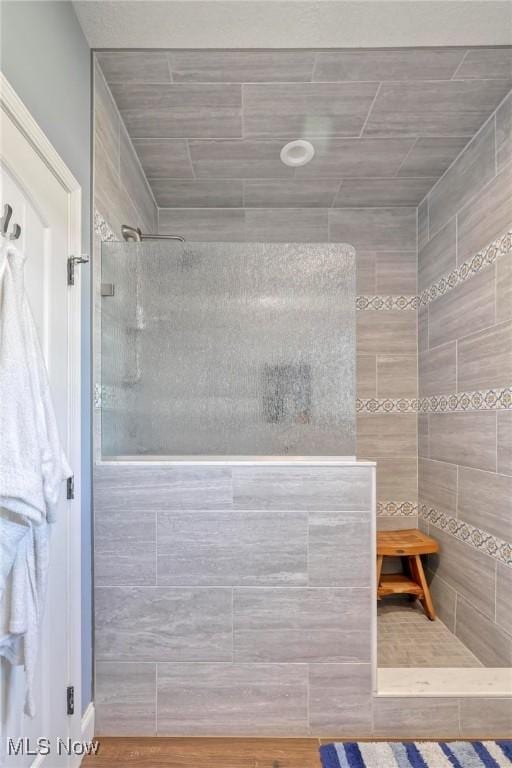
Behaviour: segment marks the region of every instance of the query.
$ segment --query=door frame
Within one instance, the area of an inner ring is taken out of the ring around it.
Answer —
[[[68,502],[70,519],[68,547],[69,573],[69,610],[70,625],[68,629],[69,643],[70,683],[75,687],[75,715],[70,717],[70,739],[82,739],[81,687],[82,662],[81,623],[81,473],[82,448],[81,443],[81,288],[80,269],[75,272],[75,285],[68,288],[68,358],[67,362],[69,387],[68,410],[68,460],[74,472],[74,499]],[[68,234],[69,256],[81,255],[82,215],[81,209],[82,193],[80,185],[2,72],[0,72],[0,105],[53,174],[67,194],[69,205]],[[84,738],[92,738],[93,709],[84,713],[84,725],[88,732]]]

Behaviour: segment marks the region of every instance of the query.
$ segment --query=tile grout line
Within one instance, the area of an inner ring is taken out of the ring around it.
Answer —
[[[369,119],[372,112],[378,96],[382,86],[382,81],[378,82],[378,83],[376,92],[372,101],[369,107],[368,112],[364,121],[358,137],[359,139],[363,138],[363,135],[367,125]]]
[[[455,346],[454,350],[455,354],[454,360],[455,364],[455,391],[458,392],[459,390],[459,380],[458,367],[458,363],[459,349],[458,351],[459,338],[454,338]],[[437,347],[442,346],[441,344]]]
[[[480,47],[455,46],[466,52],[462,61],[458,64],[454,73],[443,77],[418,77],[414,78],[400,77],[385,78],[381,79],[377,77],[367,78],[358,78],[314,79],[314,69],[312,79],[273,79],[269,80],[253,79],[203,79],[177,80],[173,77],[172,81],[157,79],[149,79],[137,82],[128,79],[104,78],[109,86],[128,86],[136,84],[142,86],[159,86],[166,87],[171,85],[178,89],[199,86],[205,87],[214,86],[220,90],[223,86],[244,85],[261,87],[320,85],[331,85],[378,84],[395,85],[399,84],[416,85],[424,83],[449,84],[454,83],[454,77],[468,53],[476,51]],[[467,78],[455,78],[455,82],[493,82],[507,80],[511,78],[496,75]],[[349,49],[336,47],[329,49],[312,48],[309,52],[313,54],[314,58],[327,52],[334,53],[344,51],[350,53]],[[254,52],[265,53],[272,51],[282,53],[284,49],[274,49],[262,48],[252,49],[244,48],[242,49],[228,49],[232,51],[236,50],[240,53]],[[168,58],[181,53],[186,49],[165,49],[165,54]],[[117,50],[106,51],[101,49],[94,52],[100,56],[106,52],[117,54]],[[204,48],[199,47],[194,49],[187,49],[190,53],[205,52]],[[508,49],[509,45],[494,46],[495,48]],[[209,53],[226,49],[209,49]],[[403,49],[402,45],[388,50],[392,50]],[[97,63],[101,70],[101,65],[97,57]],[[434,48],[442,48],[445,46],[434,46]]]
[[[243,141],[247,138],[245,128],[245,84],[241,82],[240,87],[240,103],[241,107],[240,116],[241,140]]]
[[[309,138],[324,139],[353,142],[375,141],[384,142],[395,142],[399,140],[434,139],[438,140],[455,139],[465,140],[469,144],[474,134],[445,134],[437,133],[432,136],[423,136],[416,133],[378,136],[361,136],[354,134],[328,133],[326,134],[309,134]],[[133,141],[143,141],[147,142],[158,141],[180,141],[187,139],[202,143],[214,143],[218,141],[240,142],[244,140],[241,135],[217,136],[153,135],[149,136],[142,135],[133,137]],[[246,136],[245,140],[261,143],[267,143],[289,141],[296,137],[296,133],[290,131],[276,134],[266,135],[259,134]],[[488,119],[494,114],[490,113]]]
[[[316,50],[313,52],[312,63],[311,74],[311,78],[309,82],[313,83],[318,82],[320,82],[315,79],[315,76],[318,64],[318,58],[319,52],[320,51]]]
[[[497,475],[500,474],[499,469],[499,460],[498,439],[498,427],[499,429],[498,420],[498,412],[496,409],[495,420],[495,472]]]
[[[459,70],[462,66],[470,52],[470,49],[467,49],[463,55],[461,61],[460,61],[448,82],[450,82],[456,79],[456,76]]]
[[[497,592],[498,570],[498,560],[495,564],[494,579],[494,623],[498,626],[497,603]]]
[[[456,464],[455,481],[455,518],[459,521],[459,497],[460,465]]]
[[[190,142],[188,138],[186,138],[185,141],[186,151],[187,149],[187,154],[190,165],[193,178],[192,180],[196,181],[199,180],[196,175],[196,173],[192,159],[191,151],[190,146]],[[163,205],[160,210],[164,209]]]
[[[109,93],[109,96],[114,107],[116,115],[117,129],[117,147],[116,168],[118,177],[120,181],[121,167],[121,162],[120,158],[121,152],[121,127],[122,119],[116,103],[109,87],[105,79],[105,85]],[[96,130],[96,124],[95,125],[95,140],[103,144]],[[96,119],[93,121],[96,123]]]
[[[119,659],[103,658],[98,660],[99,663],[110,664],[120,664],[133,665],[134,663],[142,665],[154,666],[158,664],[177,664],[190,666],[198,664],[202,665],[211,664],[226,666],[232,666],[233,662],[229,660],[202,659],[172,660],[158,661],[138,660],[135,662],[131,659],[123,658]],[[369,666],[369,661],[316,661],[312,662],[301,660],[299,661],[246,661],[236,662],[241,664],[254,667],[267,666],[280,666],[285,665],[306,667],[309,663],[328,666],[333,664],[351,666]]]
[[[155,735],[158,735],[158,661],[155,664]]]
[[[334,194],[331,204],[328,208],[333,210],[337,209],[337,206],[335,206],[336,201],[341,192],[342,187],[343,187],[345,182],[343,178],[342,178],[335,193]]]
[[[317,206],[285,206],[279,207],[264,205],[266,206],[249,206],[249,210],[268,210],[272,211],[309,210],[324,212],[325,211],[335,212],[340,211],[349,212],[354,211],[409,210],[415,210],[415,205],[401,205],[395,206],[375,205],[366,207],[362,206],[355,206],[331,208],[327,205]],[[240,178],[208,177],[210,178],[187,179],[183,178],[175,180],[179,182],[190,182],[195,180],[199,182],[208,182],[215,183],[221,181],[233,182],[246,180],[250,182],[255,181],[276,181],[291,182],[293,177],[283,178],[252,178],[246,179]],[[184,206],[180,207],[166,206],[161,206],[160,211],[183,211],[190,210],[194,211],[198,210],[205,211],[243,210],[244,206]],[[385,248],[379,249],[378,253],[411,253],[415,250],[412,246],[407,248]],[[325,180],[337,181],[336,177],[329,177]],[[365,246],[359,250],[368,250]],[[167,180],[159,178],[157,180]]]
[[[493,303],[494,321],[494,325],[498,324],[498,257],[497,255],[496,259],[491,266],[492,266],[494,271],[493,278]]]
[[[498,142],[497,119],[497,108],[494,113],[494,162],[494,179],[498,174]]]
[[[169,74],[170,82],[170,84],[175,84],[173,70],[173,53],[169,51],[168,50],[165,54],[166,61]]]
[[[419,527],[419,515],[420,503],[419,490],[419,439],[420,435],[419,424],[419,413],[416,418],[416,436],[415,469],[415,484],[417,515],[417,524]],[[420,308],[418,304],[416,311],[416,399],[419,400],[420,392],[419,381],[420,377],[419,364],[420,359],[419,336]],[[416,286],[416,293],[418,296],[419,255],[419,206],[416,210]]]
[[[409,149],[406,153],[399,166],[398,169],[392,178],[398,179],[403,178],[409,179],[410,178],[420,178],[418,177],[412,177],[408,176],[400,177],[400,172],[409,157],[412,153],[419,141],[423,137],[417,136]],[[419,204],[416,205],[416,211],[418,211]],[[429,178],[427,177],[421,177],[424,178]]]
[[[310,693],[311,671],[311,664],[307,663],[307,667],[306,690],[306,717],[308,733],[310,733],[311,729],[310,706]]]
[[[235,624],[234,601],[234,592],[235,588],[234,585],[231,589],[231,663],[234,664],[235,662]]]
[[[429,192],[425,199],[426,199],[426,213],[427,233],[427,245],[430,241],[430,192]]]
[[[459,251],[458,245],[459,247],[458,238],[458,218],[459,214],[459,210],[454,214],[455,224],[455,268],[456,270],[459,265],[458,260],[458,249]],[[441,231],[440,229],[439,232]]]

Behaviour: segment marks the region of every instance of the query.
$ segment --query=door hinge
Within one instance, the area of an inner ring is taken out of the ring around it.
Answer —
[[[74,686],[68,686],[66,692],[67,711],[67,715],[74,715]]]
[[[83,255],[79,257],[70,256],[67,261],[67,284],[70,286],[75,284],[75,265],[80,264],[88,263],[89,259],[87,256]]]
[[[67,499],[70,500],[70,499],[74,499],[74,476],[71,476],[67,478]]]

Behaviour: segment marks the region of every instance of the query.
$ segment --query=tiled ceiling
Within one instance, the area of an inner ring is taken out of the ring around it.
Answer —
[[[486,49],[474,48],[296,51],[124,51],[98,52],[97,57],[160,207],[279,208],[393,206],[417,205],[512,87],[512,47]],[[299,138],[310,139],[316,154],[310,164],[293,170],[280,162],[280,150],[287,141]]]

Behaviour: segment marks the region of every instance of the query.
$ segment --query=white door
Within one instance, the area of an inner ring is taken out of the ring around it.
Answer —
[[[46,361],[61,440],[75,478],[75,498],[67,501],[66,486],[63,482],[56,523],[51,526],[50,562],[45,615],[42,630],[36,688],[37,716],[31,720],[23,714],[24,674],[20,668],[12,669],[3,659],[1,673],[2,743],[5,765],[23,768],[30,765],[54,767],[77,765],[79,761],[68,756],[66,750],[57,754],[58,739],[80,739],[80,434],[79,430],[80,388],[79,326],[80,294],[79,277],[73,287],[67,284],[67,258],[76,252],[80,229],[76,208],[80,195],[70,190],[72,178],[4,80],[2,94],[0,145],[0,211],[7,202],[13,207],[12,221],[21,225],[21,236],[14,244],[26,253],[25,284]],[[67,686],[75,686],[75,713],[71,716],[67,710]],[[17,755],[8,755],[9,739],[16,743],[19,737],[28,737]],[[50,740],[50,754],[36,756],[39,746],[35,741],[41,737]]]

